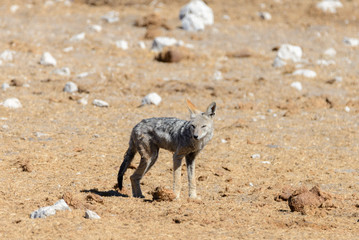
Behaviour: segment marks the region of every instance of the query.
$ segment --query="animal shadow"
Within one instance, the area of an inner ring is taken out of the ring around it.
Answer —
[[[86,190],[86,189],[79,191],[81,192],[88,193],[92,193],[98,195],[102,197],[130,197],[126,194],[122,194],[115,190],[101,191],[96,188],[94,188],[92,189]]]

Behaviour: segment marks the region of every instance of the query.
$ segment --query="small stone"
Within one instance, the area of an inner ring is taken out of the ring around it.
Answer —
[[[84,72],[79,74],[75,77],[79,78],[83,78],[87,77],[90,73],[86,72]]]
[[[354,47],[359,45],[359,39],[354,38],[350,38],[346,37],[343,39],[344,44],[346,44],[346,45]]]
[[[70,76],[71,74],[71,72],[69,68],[67,67],[65,67],[60,69],[56,69],[52,72],[55,74],[62,76]]]
[[[315,78],[317,76],[316,72],[315,72],[311,70],[303,69],[299,69],[295,71],[294,71],[292,75],[301,75],[308,78]]]
[[[3,91],[6,91],[9,87],[10,89],[10,85],[7,83],[3,83],[1,87]]]
[[[54,215],[56,214],[56,210],[51,206],[46,206],[48,207],[43,207],[35,211],[30,214],[30,218],[34,219],[39,218],[46,218],[48,216]]]
[[[85,213],[85,218],[90,219],[100,219],[101,217],[96,213],[92,211],[87,209]]]
[[[91,31],[96,32],[101,32],[102,30],[102,26],[100,25],[91,25],[90,28]]]
[[[8,50],[3,51],[0,55],[0,59],[4,60],[5,61],[13,61],[13,55],[14,51]]]
[[[261,157],[260,154],[254,154],[250,157],[253,159],[259,159]]]
[[[17,98],[8,98],[10,99],[6,99],[2,104],[4,107],[14,109],[21,108],[22,106],[20,102]]]
[[[336,54],[337,53],[335,49],[334,48],[330,48],[324,51],[324,55],[331,56],[329,57],[334,57]]]
[[[119,12],[113,11],[111,11],[109,12],[100,18],[102,19],[109,23],[111,23],[118,22],[119,20]]]
[[[63,90],[65,92],[71,93],[79,91],[78,90],[78,86],[73,82],[67,82]]]
[[[266,12],[259,12],[257,13],[260,18],[264,20],[268,20],[267,21],[272,19],[272,17],[270,13]]]
[[[178,43],[176,39],[167,37],[156,37],[153,42],[152,45],[152,50],[154,51],[158,51],[158,52],[162,51],[163,48],[166,47],[172,46],[177,44]]]
[[[48,52],[44,52],[41,58],[40,63],[41,65],[50,66],[56,66],[57,62],[55,58]]]
[[[120,49],[127,50],[128,48],[128,42],[124,40],[118,40],[120,41],[116,41],[116,44],[117,48],[122,48]]]
[[[271,162],[269,161],[262,161],[263,164],[271,164]]]
[[[217,70],[216,70],[213,76],[213,79],[217,81],[219,81],[223,79],[222,72]]]
[[[67,52],[65,53],[73,51],[75,49],[71,46],[69,47],[67,47],[63,49],[63,52]]]
[[[139,41],[141,42],[138,42],[138,46],[142,49],[146,49],[146,46],[144,42],[143,41]]]
[[[318,3],[317,3],[316,7],[326,13],[336,13],[337,8],[339,8],[343,7],[342,3],[340,1],[336,0],[324,0]]]
[[[96,99],[94,100],[93,101],[93,105],[94,105],[98,107],[109,107],[109,104],[106,102],[102,100]]]
[[[86,95],[86,96],[78,100],[77,102],[82,105],[87,105],[88,103],[88,95]]]
[[[69,206],[67,204],[64,200],[65,199],[61,199],[55,203],[52,207],[54,208],[52,209],[59,210],[70,210]]]
[[[75,42],[80,41],[85,39],[86,34],[83,32],[78,34],[77,34],[71,37],[70,41],[73,42]]]
[[[286,62],[277,56],[274,61],[272,65],[274,67],[282,67],[286,65]]]
[[[301,47],[288,44],[283,44],[279,49],[277,55],[280,59],[285,60],[290,60],[294,62],[299,62],[301,59],[302,55],[302,51]]]
[[[13,5],[10,7],[10,11],[13,13],[15,13],[19,8],[19,6],[17,5]]]
[[[316,64],[318,65],[327,66],[331,65],[335,65],[335,61],[333,60],[328,60],[321,59],[317,60]]]
[[[290,84],[292,85],[289,85],[293,88],[297,89],[299,91],[303,90],[302,89],[302,84],[300,82],[296,81]]]
[[[160,105],[158,104],[160,103],[162,99],[158,94],[153,92],[154,93],[151,93],[147,95],[142,99],[141,106],[148,104]]]
[[[202,0],[195,0],[190,2],[184,6],[180,9],[179,17],[182,22],[182,28],[187,31],[197,31],[204,30],[205,25],[212,25],[214,22],[214,17],[212,9],[205,4]]]
[[[345,109],[345,111],[349,113],[350,111],[350,107],[346,106]]]

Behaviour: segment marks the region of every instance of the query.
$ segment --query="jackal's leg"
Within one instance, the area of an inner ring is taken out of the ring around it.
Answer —
[[[176,152],[173,156],[173,175],[174,179],[173,184],[173,190],[176,197],[176,199],[178,199],[180,198],[181,184],[181,168],[183,156],[181,155],[177,155]]]
[[[142,194],[141,188],[140,185],[140,181],[145,173],[146,168],[148,167],[150,162],[149,162],[147,157],[143,156],[141,156],[141,160],[139,165],[131,177],[130,176],[131,181],[133,197],[141,198],[145,198],[144,197]]]
[[[191,153],[187,155],[186,156],[186,162],[188,179],[189,193],[189,197],[192,198],[197,198],[196,190],[196,186],[195,169],[195,158],[197,154],[198,153]]]

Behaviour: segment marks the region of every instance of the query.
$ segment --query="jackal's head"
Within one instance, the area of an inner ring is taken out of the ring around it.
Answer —
[[[213,102],[208,106],[206,111],[202,112],[195,107],[194,104],[187,99],[187,105],[189,109],[190,113],[190,118],[191,129],[192,135],[195,140],[199,140],[207,136],[211,138],[213,134],[213,119],[215,115],[216,108],[216,104],[217,103]]]

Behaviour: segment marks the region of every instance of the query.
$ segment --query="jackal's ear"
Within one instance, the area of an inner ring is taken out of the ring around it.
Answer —
[[[205,113],[205,115],[209,116],[210,117],[214,117],[215,115],[216,107],[216,103],[214,102],[212,102],[208,107]]]
[[[190,113],[190,117],[192,118],[196,116],[196,115],[201,113],[201,111],[197,109],[193,103],[188,99],[186,99],[186,102]]]

